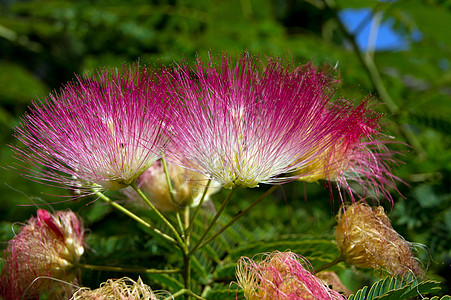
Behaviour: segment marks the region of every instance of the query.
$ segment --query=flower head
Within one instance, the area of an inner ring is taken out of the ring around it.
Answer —
[[[344,212],[339,214],[338,221],[335,233],[337,245],[346,263],[357,266],[357,267],[383,269],[394,275],[403,275],[411,273],[421,277],[423,276],[423,271],[414,257],[409,243],[402,238],[392,227],[389,219],[385,213],[383,207],[380,206],[373,209],[362,203],[356,203],[344,209]]]
[[[197,206],[202,198],[205,188],[207,188],[208,180],[204,175],[171,163],[167,163],[167,169],[172,189],[172,197],[170,193],[162,160],[158,160],[138,178],[137,185],[148,197],[151,202],[157,209],[165,211],[171,211],[178,210],[187,206]],[[204,200],[208,200],[209,196],[219,191],[220,187],[217,182],[212,181],[209,185]],[[140,197],[134,192],[125,190],[129,198],[135,203],[144,203]]]
[[[93,290],[86,288],[82,288],[76,291],[70,300],[98,300],[109,299],[132,300],[156,300],[166,298],[168,297],[168,293],[155,293],[148,285],[144,284],[140,278],[136,281],[126,277],[119,279],[110,279],[106,282],[101,284],[100,288]]]
[[[16,148],[16,152],[22,161],[29,162],[38,167],[38,171],[30,176],[43,181],[59,183],[79,193],[92,193],[92,189],[119,189],[130,184],[155,161],[167,141],[162,128],[169,122],[162,109],[162,94],[155,79],[139,66],[134,66],[128,69],[125,67],[121,75],[116,69],[100,71],[94,79],[79,79],[75,82],[70,83],[63,87],[60,92],[33,104],[29,113],[24,116],[21,126],[16,131],[17,138],[22,141],[26,149]]]
[[[199,60],[192,71],[186,66],[177,67],[167,78],[172,82],[170,93],[177,121],[173,128],[177,133],[174,138],[173,154],[176,163],[204,174],[220,183],[227,189],[235,186],[254,187],[261,183],[275,184],[298,178],[308,177],[318,171],[292,172],[309,168],[321,161],[331,149],[335,149],[349,137],[361,134],[356,133],[364,114],[357,115],[358,108],[354,108],[344,101],[331,102],[333,92],[330,79],[310,64],[292,69],[285,67],[280,60],[272,60],[265,66],[257,59],[250,57],[247,53],[233,61],[226,56],[218,64],[211,60],[205,63]],[[341,147],[348,147],[349,142]]]
[[[61,297],[71,286],[53,281],[51,278],[73,283],[76,278],[73,264],[78,262],[84,251],[83,241],[84,237],[84,230],[80,220],[72,211],[58,211],[53,215],[42,209],[38,209],[36,218],[32,217],[22,229],[19,234],[9,241],[5,254],[5,260],[0,277],[0,295],[5,299],[26,299],[35,297],[44,291],[48,294],[54,293],[55,297]]]
[[[256,262],[244,256],[238,261],[236,269],[238,284],[244,291],[245,298],[249,300],[260,299],[319,299],[344,299],[340,294],[330,289],[319,279],[304,267],[309,263],[304,258],[291,252],[280,252],[276,251],[267,255],[267,257],[260,262]]]

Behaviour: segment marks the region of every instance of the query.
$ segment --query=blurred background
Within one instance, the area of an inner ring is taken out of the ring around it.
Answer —
[[[118,0],[36,1],[0,0],[0,137],[1,141],[0,198],[0,238],[3,243],[13,236],[12,225],[15,221],[23,222],[36,212],[35,204],[51,202],[53,210],[71,207],[84,217],[94,234],[111,236],[121,245],[121,236],[127,236],[127,229],[109,224],[107,220],[122,218],[106,207],[97,205],[88,199],[59,203],[67,199],[49,195],[67,195],[66,191],[45,186],[23,178],[18,173],[4,168],[15,164],[9,145],[15,145],[13,130],[33,99],[42,98],[79,74],[105,66],[118,67],[123,63],[136,62],[157,66],[184,59],[190,63],[198,55],[204,58],[209,54],[237,53],[246,49],[263,58],[281,56],[288,62],[338,66],[342,82],[335,94],[357,102],[369,95],[382,104],[375,107],[384,115],[384,133],[410,146],[391,144],[392,150],[402,152],[396,157],[403,162],[394,167],[394,173],[405,182],[398,187],[404,197],[394,192],[395,204],[383,203],[396,230],[409,241],[421,244],[417,254],[428,269],[429,277],[450,281],[451,245],[451,45],[451,0],[397,1],[343,0],[202,0],[170,1]],[[302,233],[333,234],[334,216],[340,205],[337,197],[334,203],[329,202],[328,189],[322,184],[289,183],[251,212],[242,223],[249,228],[258,228],[251,236],[276,239],[283,234]],[[242,190],[230,210],[230,214],[246,207],[246,202],[262,192],[257,190]],[[134,247],[157,254],[156,244],[141,244],[128,235],[127,242],[134,241]],[[100,273],[91,276],[84,284],[95,286],[107,275]],[[116,248],[107,244],[97,243],[106,253]]]

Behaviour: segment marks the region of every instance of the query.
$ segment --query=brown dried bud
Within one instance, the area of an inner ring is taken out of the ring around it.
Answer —
[[[362,203],[355,203],[346,208],[344,212],[340,212],[338,216],[338,222],[335,233],[337,245],[346,263],[363,268],[368,268],[383,269],[393,275],[405,275],[412,273],[419,277],[423,277],[423,271],[412,253],[410,244],[401,237],[392,227],[389,219],[385,213],[383,207],[380,206],[373,209],[367,205]]]

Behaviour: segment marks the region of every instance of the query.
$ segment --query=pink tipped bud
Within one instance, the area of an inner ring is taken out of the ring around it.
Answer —
[[[14,299],[26,299],[35,297],[44,292],[50,295],[55,295],[56,299],[64,295],[71,289],[69,284],[62,284],[55,280],[75,283],[76,278],[74,264],[78,262],[84,251],[83,240],[84,230],[80,220],[72,211],[59,211],[51,214],[40,208],[37,213],[37,218],[32,217],[22,229],[9,243],[4,255],[5,260],[0,277],[0,293],[5,300]]]
[[[309,264],[304,258],[291,252],[280,252],[276,251],[267,255],[262,261],[258,262],[252,260],[246,257],[242,257],[237,263],[236,272],[239,286],[244,290],[244,295],[247,300],[262,299],[299,299],[335,299],[345,299],[341,295],[327,287],[324,283],[304,267]]]
[[[136,281],[126,277],[119,279],[110,279],[106,282],[101,284],[100,288],[92,290],[88,288],[82,288],[76,291],[70,300],[93,300],[116,299],[137,299],[156,300],[170,297],[170,294],[166,292],[160,293],[155,293],[148,285],[144,284],[140,278]]]
[[[166,164],[172,188],[173,195],[171,197],[162,161],[158,160],[154,164],[142,174],[138,180],[138,186],[143,192],[149,196],[149,199],[156,208],[165,211],[173,211],[181,209],[187,206],[198,206],[208,182],[208,178],[204,175],[197,172],[192,171],[171,163]],[[209,186],[204,201],[209,199],[209,196],[219,191],[220,187],[219,183],[212,181]],[[131,199],[141,202],[139,197],[135,194],[128,193]]]
[[[346,263],[364,268],[368,268],[383,269],[394,275],[405,275],[411,273],[423,278],[423,271],[412,253],[410,244],[401,237],[392,227],[389,219],[381,206],[372,208],[362,203],[356,203],[347,207],[344,212],[339,214],[338,218],[338,222],[335,233],[337,245]]]

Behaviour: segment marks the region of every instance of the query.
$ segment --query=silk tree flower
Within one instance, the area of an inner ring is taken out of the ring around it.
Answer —
[[[138,178],[137,185],[157,209],[165,211],[174,211],[179,210],[187,206],[197,206],[202,198],[205,189],[208,183],[208,178],[204,175],[171,163],[167,163],[167,168],[172,188],[173,195],[171,197],[162,160],[158,160]],[[147,205],[135,192],[125,189],[125,193],[132,202],[132,203],[147,207]],[[207,201],[211,195],[219,191],[220,187],[219,183],[212,181],[209,186],[203,201]]]
[[[68,299],[63,297],[72,290],[72,284],[76,283],[76,270],[74,266],[79,260],[84,251],[84,228],[79,218],[72,211],[58,211],[52,214],[42,209],[38,209],[36,217],[29,219],[20,232],[9,242],[4,254],[4,260],[0,277],[0,294],[5,300],[26,299],[37,299],[41,293],[46,293],[51,299]]]
[[[327,285],[308,270],[308,262],[302,257],[291,252],[280,252],[276,251],[267,255],[262,261],[258,262],[246,257],[241,257],[237,264],[236,273],[238,284],[244,291],[244,295],[247,300],[266,299],[295,299],[319,299],[323,300],[330,299],[345,299],[344,297],[327,287]]]
[[[396,164],[396,161],[386,146],[379,129],[380,116],[370,109],[367,101],[363,101],[360,105],[353,109],[350,104],[344,104],[349,107],[349,115],[344,117],[345,122],[348,122],[349,126],[352,130],[342,136],[332,144],[319,156],[310,164],[296,171],[294,174],[305,174],[298,180],[309,182],[315,182],[319,180],[326,180],[336,182],[339,188],[343,188],[348,191],[352,198],[355,191],[351,188],[350,182],[357,182],[359,191],[358,194],[377,197],[378,198],[383,197],[392,200],[388,187],[389,188],[396,190],[396,183],[399,179],[390,172],[390,164]]]
[[[45,99],[33,103],[29,113],[25,115],[16,131],[16,135],[26,148],[15,147],[16,154],[24,163],[30,163],[38,168],[28,174],[29,177],[51,183],[56,183],[69,188],[80,194],[89,194],[96,190],[108,189],[115,190],[129,185],[156,160],[167,142],[167,137],[164,132],[164,127],[170,122],[162,107],[164,97],[156,79],[145,69],[133,64],[130,68],[124,67],[122,74],[116,69],[102,70],[93,78],[77,78],[77,81],[69,83],[62,88],[59,94],[54,94]]]
[[[361,108],[355,108],[344,101],[331,102],[333,91],[330,78],[309,64],[291,69],[284,66],[280,60],[271,60],[265,66],[257,59],[244,54],[233,61],[225,55],[218,64],[211,60],[205,63],[199,60],[192,71],[186,64],[175,68],[167,77],[174,112],[177,120],[173,125],[176,132],[172,154],[175,158],[175,163],[201,173],[218,182],[226,188],[238,187],[254,187],[261,183],[278,184],[298,178],[311,176],[315,171],[292,173],[316,164],[327,152],[356,131],[357,119],[363,117],[356,112]]]
[[[80,288],[72,296],[71,300],[89,300],[96,299],[100,300],[105,299],[116,299],[127,300],[131,299],[136,300],[142,299],[143,300],[152,300],[165,299],[171,295],[167,292],[154,292],[148,285],[144,284],[140,278],[136,281],[126,277],[118,279],[110,279],[103,283],[101,285],[98,289],[92,290],[88,288]]]
[[[349,206],[342,212],[338,216],[338,220],[335,235],[338,247],[346,263],[363,268],[368,268],[383,269],[393,275],[404,275],[413,274],[421,278],[425,275],[414,255],[413,256],[410,244],[401,237],[392,227],[389,219],[381,206],[372,208],[365,204],[358,202]]]

